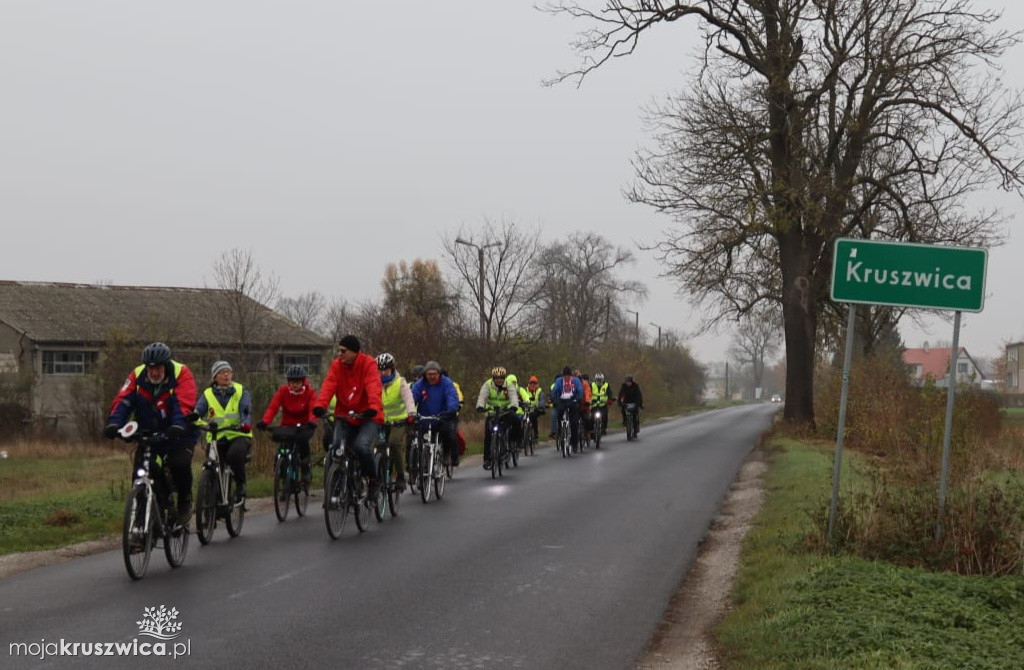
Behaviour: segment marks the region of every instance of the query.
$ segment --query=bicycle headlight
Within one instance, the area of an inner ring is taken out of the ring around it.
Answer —
[[[146,475],[146,470],[143,468],[139,468],[136,472],[136,476],[138,477],[142,477]]]

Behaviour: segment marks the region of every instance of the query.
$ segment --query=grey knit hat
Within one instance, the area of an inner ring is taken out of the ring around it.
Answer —
[[[439,362],[431,360],[426,363],[424,367],[424,372],[431,370],[434,370],[440,372],[441,368]]]
[[[219,360],[214,363],[211,368],[211,379],[215,378],[218,373],[223,370],[234,370],[228,361],[223,360]]]

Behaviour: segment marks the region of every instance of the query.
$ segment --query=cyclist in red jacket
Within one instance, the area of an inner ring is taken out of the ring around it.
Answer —
[[[312,409],[316,400],[316,389],[309,384],[305,368],[299,365],[290,365],[286,372],[287,383],[278,388],[262,418],[257,424],[257,428],[265,431],[280,410],[282,415],[280,426],[297,427],[295,442],[301,463],[302,481],[308,485],[311,479],[310,458],[310,440],[316,426]]]

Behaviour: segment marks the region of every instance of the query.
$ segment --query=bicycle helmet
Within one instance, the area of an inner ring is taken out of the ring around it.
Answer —
[[[506,367],[497,366],[491,369],[491,377],[506,377],[507,373]]]
[[[594,376],[594,381],[600,383],[604,381],[605,377],[603,373],[601,372],[597,372]]]
[[[142,355],[142,362],[146,365],[157,365],[167,363],[171,358],[171,350],[164,342],[153,342],[146,346]]]
[[[425,369],[423,365],[415,365],[410,371],[411,377],[416,378],[422,377],[424,373]]]
[[[388,353],[381,353],[376,358],[378,370],[382,371],[394,367],[395,362],[392,354]]]
[[[286,371],[286,378],[289,380],[301,380],[307,377],[306,371],[304,367],[300,365],[290,365]]]
[[[635,382],[634,375],[632,374],[627,374],[625,377],[625,381],[628,382]]]
[[[508,374],[506,380],[510,385],[514,385],[518,386],[518,379],[516,375],[512,374]]]

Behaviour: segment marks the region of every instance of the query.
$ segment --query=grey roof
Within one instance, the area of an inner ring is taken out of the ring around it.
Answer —
[[[136,341],[163,340],[170,344],[210,346],[231,346],[238,342],[237,327],[223,314],[237,293],[221,289],[123,286],[11,281],[0,280],[0,320],[38,343],[85,344],[102,344],[115,333]],[[247,313],[260,314],[261,327],[253,329],[248,338],[248,346],[302,349],[318,349],[329,346],[330,342],[244,295],[239,303]]]

